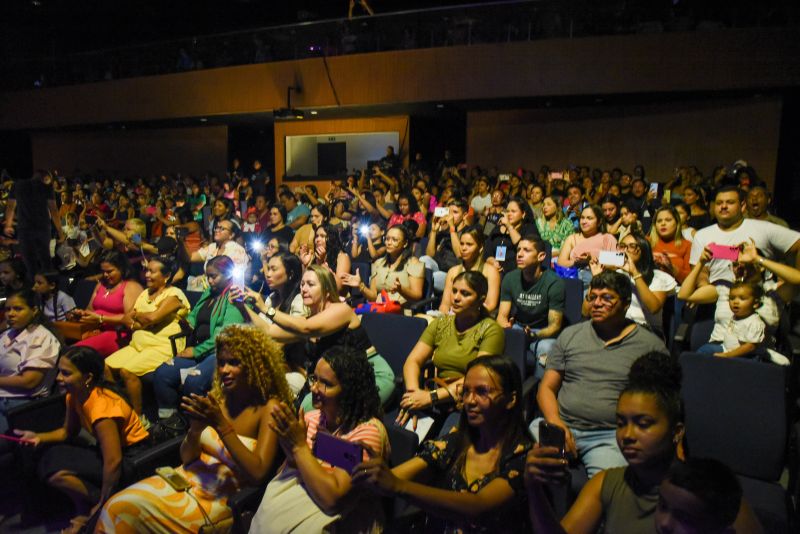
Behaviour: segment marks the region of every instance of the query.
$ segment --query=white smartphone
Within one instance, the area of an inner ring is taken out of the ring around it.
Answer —
[[[598,262],[602,265],[606,265],[618,267],[622,267],[625,262],[625,253],[623,252],[600,250],[598,257]]]
[[[176,492],[183,492],[192,487],[188,481],[171,467],[159,467],[155,469],[156,474],[166,481]]]
[[[656,195],[658,194],[658,192],[660,184],[658,182],[654,182],[650,184],[649,188],[649,192]]]
[[[434,212],[434,216],[438,218],[440,218],[445,217],[449,215],[449,207],[445,206],[440,206],[435,208]]]

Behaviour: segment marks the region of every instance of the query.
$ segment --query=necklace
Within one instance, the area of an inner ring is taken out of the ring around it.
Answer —
[[[106,288],[105,292],[104,293],[104,298],[108,298],[111,292],[115,291],[116,289],[119,285],[119,283],[117,283],[117,284],[110,288]]]

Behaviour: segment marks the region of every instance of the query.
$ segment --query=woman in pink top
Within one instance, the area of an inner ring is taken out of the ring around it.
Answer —
[[[100,283],[96,286],[89,305],[86,310],[77,309],[73,310],[71,319],[95,326],[100,331],[99,335],[94,335],[75,344],[77,346],[88,346],[93,348],[105,358],[119,349],[116,329],[118,325],[126,325],[133,309],[134,304],[142,289],[141,285],[134,280],[129,279],[132,271],[130,264],[124,254],[118,251],[109,251],[103,256],[100,267],[103,274]]]
[[[600,250],[607,250],[616,251],[617,242],[613,235],[606,233],[605,224],[601,209],[595,205],[588,205],[581,212],[578,231],[566,238],[563,243],[558,258],[558,265],[564,267],[587,267],[590,259],[597,259]]]

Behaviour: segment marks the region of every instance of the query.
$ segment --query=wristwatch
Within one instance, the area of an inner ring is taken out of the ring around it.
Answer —
[[[271,306],[267,309],[266,314],[269,319],[274,320],[275,314],[276,316],[277,310],[273,307]]]
[[[436,405],[439,401],[438,392],[436,389],[434,389],[430,391],[431,401],[432,406]]]

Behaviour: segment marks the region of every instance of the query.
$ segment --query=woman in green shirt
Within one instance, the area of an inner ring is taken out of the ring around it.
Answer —
[[[455,404],[456,388],[462,383],[468,363],[477,357],[503,354],[505,341],[503,329],[489,316],[483,304],[488,292],[488,283],[483,274],[475,271],[467,271],[458,275],[453,281],[450,301],[453,314],[436,318],[426,329],[405,362],[403,372],[406,391],[402,397],[397,422],[404,425],[413,414],[430,409],[433,405]],[[430,359],[433,363],[437,380],[428,389],[420,385],[421,369]]]
[[[536,219],[537,228],[543,240],[549,242],[552,248],[552,256],[557,257],[563,242],[568,236],[574,233],[574,227],[572,222],[566,218],[562,210],[559,205],[561,200],[557,195],[548,195],[542,202],[542,217]]]

